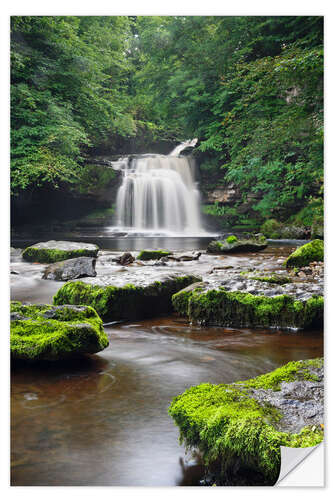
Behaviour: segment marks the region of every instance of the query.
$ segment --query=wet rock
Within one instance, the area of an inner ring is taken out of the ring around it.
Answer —
[[[98,352],[108,346],[109,342],[103,328],[102,322],[95,310],[87,306],[78,306],[64,305],[59,307],[43,304],[29,304],[25,305],[19,302],[11,302],[11,334],[10,338],[11,354],[13,359],[36,361],[42,360],[53,361],[65,359]]]
[[[201,278],[193,275],[184,275],[177,273],[170,275],[163,274],[157,282],[155,278],[151,278],[143,284],[136,284],[134,276],[130,283],[124,286],[114,286],[112,275],[99,278],[85,278],[85,282],[81,281],[68,282],[59,290],[53,298],[54,304],[58,305],[63,304],[88,304],[95,308],[104,321],[126,320],[150,318],[159,314],[168,312],[172,310],[172,306],[171,299],[172,295],[193,283],[201,280]]]
[[[172,252],[165,250],[143,250],[138,254],[137,259],[142,260],[157,260],[163,257],[167,257],[173,254],[172,253]]]
[[[174,260],[179,262],[183,262],[197,260],[200,258],[201,254],[201,252],[192,252],[194,253],[179,255],[181,256],[169,256],[170,261],[171,260]]]
[[[226,239],[221,241],[214,241],[210,242],[207,248],[207,253],[220,254],[228,253],[247,252],[254,252],[262,250],[267,247],[267,242],[264,237],[248,239],[243,239],[241,240],[236,237],[232,235]]]
[[[247,287],[245,292],[240,291],[240,283],[230,281],[222,286],[223,282],[219,282],[220,287],[211,288],[212,284],[210,283],[192,291],[180,291],[171,298],[175,311],[186,317],[192,322],[200,324],[230,327],[281,327],[304,329],[323,328],[323,297],[313,296],[305,290],[301,291],[302,301],[298,300],[298,294],[294,297],[283,294],[283,287],[274,290],[274,295],[268,292],[264,295],[254,287]]]
[[[134,256],[129,252],[125,252],[125,253],[118,257],[112,260],[115,262],[123,266],[126,266],[132,264],[135,260]]]
[[[252,379],[229,384],[216,385],[205,383],[189,388],[182,394],[175,397],[170,406],[169,413],[179,427],[182,438],[187,448],[194,448],[204,452],[209,473],[217,474],[217,484],[224,484],[243,467],[253,475],[262,474],[262,480],[272,484],[277,480],[280,469],[280,446],[299,447],[315,446],[323,440],[323,418],[324,404],[323,381],[323,358],[310,360],[291,362],[275,370]]]
[[[41,279],[46,279],[58,281],[67,281],[73,279],[90,276],[95,277],[97,273],[95,272],[96,260],[97,259],[89,257],[77,257],[79,258],[70,259],[54,263],[47,266]]]
[[[51,241],[37,243],[25,249],[22,254],[23,259],[30,262],[51,263],[84,256],[89,257],[97,257],[99,249],[97,245],[85,243],[49,240]]]

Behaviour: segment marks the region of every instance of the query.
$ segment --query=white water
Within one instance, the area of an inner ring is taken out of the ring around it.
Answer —
[[[118,229],[130,230],[140,232],[147,232],[190,235],[197,235],[206,233],[201,225],[199,195],[194,176],[194,162],[188,158],[178,156],[183,149],[196,144],[197,140],[195,139],[178,145],[169,155],[144,155],[134,158],[124,158],[113,163],[113,167],[122,170],[123,176],[122,183],[117,193],[116,208],[117,225]]]

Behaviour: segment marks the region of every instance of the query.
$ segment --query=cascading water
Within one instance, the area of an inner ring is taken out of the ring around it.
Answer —
[[[124,158],[113,163],[114,168],[121,169],[123,174],[122,183],[117,193],[116,208],[117,226],[127,230],[174,233],[181,234],[200,234],[205,233],[201,225],[199,202],[199,192],[196,186],[194,175],[195,164],[190,158],[178,156],[182,150],[195,145],[196,140],[184,142],[178,146],[168,155],[144,155],[128,158]]]

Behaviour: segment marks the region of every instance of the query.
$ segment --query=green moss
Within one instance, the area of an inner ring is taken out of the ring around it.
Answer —
[[[238,382],[240,384],[244,387],[258,389],[265,389],[280,390],[281,382],[290,382],[298,380],[308,380],[317,381],[317,377],[309,371],[309,368],[321,368],[323,365],[323,358],[317,358],[304,361],[292,361],[285,365],[271,372],[246,381]]]
[[[79,249],[73,250],[65,250],[55,249],[39,248],[31,246],[25,249],[22,254],[23,259],[30,262],[51,263],[78,257],[86,256],[89,257],[97,257],[98,250]]]
[[[281,223],[274,219],[269,219],[263,223],[260,229],[260,230],[267,238],[276,239],[280,238],[282,225]]]
[[[228,292],[222,288],[210,290],[205,292],[199,289],[195,289],[190,293],[180,291],[171,298],[175,310],[181,314],[188,316],[190,321],[202,324],[235,327],[291,327],[304,329],[319,328],[323,326],[323,297],[315,296],[305,302],[298,301],[287,295],[282,295],[274,297],[258,296],[238,291]]]
[[[172,252],[165,250],[142,250],[137,257],[138,260],[158,260],[163,257],[168,257],[166,256],[172,255]]]
[[[15,313],[14,318],[11,322],[11,331],[10,342],[11,354],[14,359],[24,359],[32,361],[41,360],[57,360],[88,353],[95,353],[107,347],[109,343],[108,339],[104,331],[102,322],[94,309],[88,306],[81,308],[76,308],[65,306],[59,308],[49,305],[24,305],[14,301],[11,305],[11,313]]]
[[[239,240],[238,239],[236,236],[232,235],[226,238],[227,243],[231,244]]]
[[[289,277],[273,273],[272,275],[268,276],[249,276],[249,280],[250,279],[263,282],[267,282],[269,283],[283,285],[291,282],[291,280]]]
[[[324,243],[322,240],[316,239],[298,248],[286,259],[285,264],[287,268],[299,267],[303,267],[309,264],[314,261],[324,261]]]
[[[278,477],[280,466],[280,446],[297,447],[314,446],[323,440],[323,429],[305,427],[297,434],[278,431],[276,425],[282,416],[273,407],[261,405],[247,394],[250,387],[263,388],[272,387],[276,389],[283,380],[301,380],[304,375],[308,377],[308,369],[311,363],[318,365],[323,360],[311,360],[311,361],[291,363],[272,372],[248,381],[231,384],[212,385],[207,383],[192,387],[173,399],[168,412],[180,429],[180,440],[190,447],[197,448],[202,452],[206,465],[219,463],[221,476],[226,475],[228,470],[236,463],[242,462],[247,467],[263,474],[267,481],[274,483]]]
[[[253,238],[239,240],[235,236],[231,236],[223,241],[218,241],[214,240],[209,243],[207,249],[207,253],[220,254],[226,253],[247,252],[259,251],[264,249],[267,245],[266,239],[262,236],[258,238],[252,237]]]
[[[173,294],[182,289],[195,282],[200,281],[200,278],[193,276],[179,276],[177,277],[169,277],[161,281],[156,281],[149,285],[145,286],[136,286],[129,284],[123,287],[91,285],[79,281],[69,282],[59,289],[53,299],[54,304],[88,304],[92,306],[104,320],[114,320],[148,318],[172,310],[171,298]]]

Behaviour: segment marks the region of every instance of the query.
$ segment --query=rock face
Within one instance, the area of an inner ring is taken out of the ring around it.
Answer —
[[[286,259],[285,263],[287,268],[301,267],[308,266],[312,262],[324,261],[324,241],[317,239],[298,248]]]
[[[160,281],[153,281],[149,284],[136,286],[132,284],[128,284],[122,287],[112,286],[112,279],[110,284],[91,284],[78,281],[74,282],[69,282],[59,289],[53,299],[54,305],[67,304],[88,304],[92,306],[104,320],[125,320],[149,318],[172,310],[172,306],[171,299],[172,295],[191,284],[202,279],[192,275],[175,275],[163,276]]]
[[[265,238],[261,237],[249,239],[240,240],[234,236],[229,236],[226,240],[220,241],[214,241],[210,242],[207,248],[207,253],[220,254],[228,253],[247,252],[254,252],[262,250],[267,247],[267,243]]]
[[[12,358],[33,361],[43,360],[52,361],[60,360],[101,351],[110,344],[104,331],[102,322],[94,309],[88,306],[74,306],[70,305],[56,306],[42,304],[34,305],[24,305],[19,302],[11,302],[11,329],[10,344]]]
[[[97,257],[99,249],[97,245],[85,243],[49,240],[51,241],[37,243],[25,249],[22,254],[23,259],[30,262],[51,263],[84,256],[89,257]]]
[[[258,484],[267,485],[276,483],[280,468],[280,446],[296,447],[309,447],[320,443],[323,438],[323,358],[319,359],[291,362],[271,372],[252,379],[231,384],[214,385],[206,383],[191,388],[174,398],[168,411],[180,429],[180,437],[187,447],[199,448],[203,455],[206,463],[213,471],[214,479],[217,484],[236,484],[239,479],[239,470],[246,470],[250,478],[259,477]]]
[[[96,275],[95,267],[96,265],[96,259],[91,257],[77,257],[79,258],[70,259],[63,261],[58,262],[51,264],[46,268],[42,277],[43,279],[47,279],[59,281],[67,281],[72,279],[76,279],[82,277],[88,277],[86,276],[95,277]]]
[[[239,200],[240,195],[234,185],[229,185],[223,188],[219,188],[209,192],[207,197],[207,201],[210,203],[228,204],[230,204],[234,203]]]
[[[316,329],[323,327],[323,315],[324,299],[320,296],[313,296],[307,300],[301,301],[285,294],[271,297],[238,291],[226,291],[223,287],[212,289],[204,286],[193,289],[187,288],[175,294],[172,298],[174,309],[180,314],[187,317],[192,322],[200,324],[230,327],[282,327],[304,329]]]

